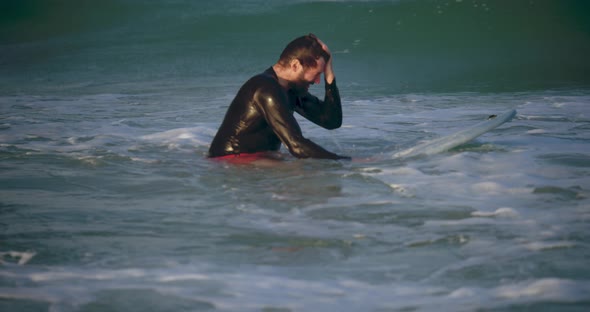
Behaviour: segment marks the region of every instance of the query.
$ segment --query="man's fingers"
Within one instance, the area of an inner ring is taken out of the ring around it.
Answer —
[[[331,55],[331,51],[330,53],[328,46],[322,41],[318,38],[316,38],[318,42],[327,53]]]

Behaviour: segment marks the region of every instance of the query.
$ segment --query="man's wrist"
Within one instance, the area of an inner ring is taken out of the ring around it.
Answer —
[[[332,81],[330,83],[326,77],[325,81],[324,79],[326,87],[331,87],[335,85],[335,81],[336,81],[335,77],[332,77]]]
[[[324,75],[326,83],[331,84],[332,84],[335,79],[335,76],[333,72],[326,72]]]

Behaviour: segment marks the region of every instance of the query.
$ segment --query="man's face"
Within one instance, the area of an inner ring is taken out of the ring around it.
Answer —
[[[300,94],[305,94],[308,90],[310,85],[320,82],[321,75],[325,70],[326,63],[323,58],[319,58],[317,61],[316,67],[310,67],[308,68],[302,67],[298,78],[291,83],[291,88],[295,91]]]

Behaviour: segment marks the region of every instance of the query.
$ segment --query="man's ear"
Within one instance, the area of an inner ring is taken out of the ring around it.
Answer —
[[[303,67],[298,59],[292,59],[289,64],[290,69],[294,72],[297,73]]]

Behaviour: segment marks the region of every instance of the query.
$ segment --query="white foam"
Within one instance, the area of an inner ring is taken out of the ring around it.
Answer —
[[[159,281],[164,282],[168,282],[187,281],[200,281],[207,280],[211,279],[207,276],[202,274],[180,274],[178,275],[174,275],[162,276],[158,278]]]
[[[555,278],[546,278],[544,279],[537,280],[530,282],[521,283],[513,285],[502,286],[495,289],[494,294],[496,297],[510,299],[527,299],[534,298],[550,301],[574,302],[588,299],[590,294],[590,282],[577,281]]]
[[[476,296],[477,292],[473,289],[471,288],[460,288],[454,291],[449,294],[449,297],[454,298],[463,298],[472,297]]]
[[[546,130],[542,129],[532,129],[534,130],[530,130],[525,133],[529,134],[542,134],[547,132]]]
[[[575,243],[567,241],[557,241],[555,242],[533,242],[525,244],[525,248],[532,251],[538,251],[554,249],[569,248],[574,247]]]
[[[190,128],[181,128],[169,130],[162,132],[142,136],[141,139],[150,142],[167,146],[170,149],[175,149],[183,145],[200,146],[205,146],[209,144],[214,134],[214,130],[206,127],[192,127]]]
[[[515,210],[511,208],[507,207],[502,207],[492,212],[476,211],[471,213],[472,216],[477,217],[515,217],[519,216],[519,213]]]
[[[416,196],[406,187],[400,184],[389,184],[390,188],[396,193],[401,195],[405,197],[412,197]]]
[[[424,226],[465,226],[476,225],[493,224],[496,222],[488,218],[466,218],[468,219],[450,220],[428,220],[424,222]]]
[[[18,259],[17,264],[22,266],[29,262],[36,254],[35,252],[23,252],[13,251],[10,251],[6,252],[0,252],[0,264],[3,264],[9,262],[5,257],[9,257],[14,259]]]
[[[125,269],[127,270],[107,271],[87,272],[65,271],[34,273],[30,275],[30,280],[37,282],[44,282],[60,280],[80,279],[91,280],[113,280],[123,278],[137,278],[146,276],[145,270],[133,269]]]
[[[385,168],[381,167],[368,167],[360,169],[363,173],[374,175],[382,175],[389,176],[402,175],[406,176],[415,175],[423,176],[424,174],[420,171],[411,167],[406,166],[402,167]]]

